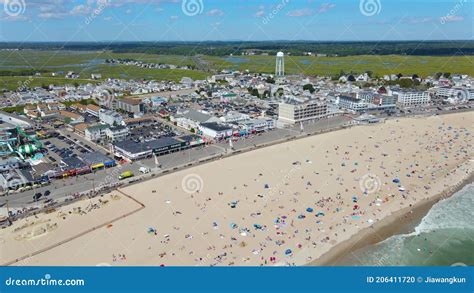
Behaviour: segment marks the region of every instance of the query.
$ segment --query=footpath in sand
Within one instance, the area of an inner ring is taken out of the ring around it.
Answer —
[[[390,120],[383,124],[356,127],[306,138],[252,151],[198,166],[124,188],[120,190],[144,204],[144,208],[120,220],[28,258],[16,264],[41,265],[203,265],[301,265],[316,259],[334,246],[394,212],[436,195],[466,178],[474,170],[474,116],[472,112],[431,117]],[[138,204],[129,199],[124,199],[120,206],[110,205],[81,216],[73,216],[74,220],[55,220],[58,226],[47,233],[48,241],[59,242],[74,233],[78,234],[94,224],[138,208]],[[14,231],[22,222],[0,231],[2,242],[1,262],[5,263],[21,255],[33,252],[42,239],[36,237],[17,239],[23,233]],[[38,215],[36,221],[49,218],[51,215]]]

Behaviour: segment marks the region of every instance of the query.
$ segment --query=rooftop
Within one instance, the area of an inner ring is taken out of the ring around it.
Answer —
[[[146,142],[137,142],[132,140],[128,140],[122,141],[115,143],[115,147],[119,148],[125,151],[132,153],[140,153],[152,150],[157,149],[168,147],[176,144],[180,144],[182,143],[174,138],[168,137],[164,137],[162,138]]]
[[[208,123],[202,123],[201,126],[216,131],[223,131],[230,130],[231,128],[231,127],[221,124],[215,122],[212,122]]]

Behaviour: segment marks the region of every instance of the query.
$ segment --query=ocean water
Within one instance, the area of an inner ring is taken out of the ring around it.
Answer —
[[[413,232],[407,234],[395,235],[377,244],[366,247],[352,253],[348,259],[338,265],[390,266],[474,266],[474,184],[469,184],[451,197],[441,201],[434,205],[428,213],[415,228]]]

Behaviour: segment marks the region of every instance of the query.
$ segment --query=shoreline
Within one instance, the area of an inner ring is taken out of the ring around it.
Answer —
[[[305,266],[341,266],[340,261],[346,260],[348,255],[358,250],[381,242],[393,236],[412,232],[414,227],[416,227],[428,213],[435,204],[454,195],[468,185],[474,183],[474,173],[472,170],[469,175],[464,179],[456,184],[447,188],[446,190],[431,197],[423,200],[415,204],[411,207],[406,207],[383,219],[371,226],[363,229],[348,239],[338,244],[323,254],[317,259],[305,264]],[[348,266],[343,264],[342,266]]]
[[[94,198],[114,191],[120,188],[124,188],[151,180],[155,178],[164,176],[204,164],[246,153],[280,144],[320,135],[328,133],[335,132],[356,127],[366,127],[366,124],[348,124],[315,131],[308,133],[303,132],[299,134],[286,136],[274,141],[265,142],[226,153],[222,154],[217,154],[170,168],[152,172],[148,174],[140,175],[131,179],[130,181],[117,182],[111,186],[105,186],[104,190],[100,190],[92,189],[79,192],[79,196],[68,201],[58,203],[58,204],[28,211],[10,217],[11,224],[19,220],[40,214],[48,210],[70,205],[85,198]],[[383,123],[392,120],[426,118],[434,115],[431,114],[417,114],[403,117],[385,117]],[[439,116],[468,112],[473,111],[469,109],[460,111],[444,113],[440,113]],[[346,116],[345,113],[339,116]]]
[[[421,220],[436,202],[453,194],[474,179],[473,154],[465,146],[473,141],[462,126],[473,118],[461,115],[449,117],[440,121],[435,118],[393,121],[368,130],[356,127],[341,132],[333,131],[321,138],[313,137],[306,142],[293,142],[272,146],[271,152],[257,149],[255,154],[243,153],[237,159],[235,154],[225,160],[195,166],[191,171],[173,170],[167,177],[145,182],[138,182],[125,188],[124,192],[148,206],[141,213],[119,221],[106,229],[99,229],[56,247],[53,242],[71,237],[70,233],[62,233],[81,227],[84,220],[75,218],[61,226],[64,231],[57,230],[48,238],[32,240],[31,244],[43,248],[55,247],[28,259],[27,265],[70,265],[72,261],[58,256],[93,242],[99,246],[79,251],[74,265],[85,265],[114,262],[114,265],[181,265],[238,266],[287,264],[292,265],[331,265],[355,249],[378,242],[415,226],[407,224]],[[380,177],[381,191],[372,196],[361,196],[356,204],[363,208],[354,212],[350,195],[363,193],[361,180],[370,172]],[[6,235],[5,255],[29,255],[28,247],[17,250],[14,232],[10,227],[12,234]],[[406,196],[401,197],[398,188],[388,178],[398,178],[404,171],[418,174],[419,180],[412,175],[402,180],[407,189]],[[440,122],[454,126],[441,132],[448,137],[458,130],[461,135],[454,145],[438,136]],[[96,214],[86,217],[91,228],[98,226]],[[314,224],[311,215],[318,217],[313,209],[328,216]],[[382,144],[392,159],[387,161],[378,147]],[[271,153],[283,153],[291,148],[292,154],[275,158]],[[111,218],[111,209],[100,212],[102,218]],[[127,253],[127,259],[115,261],[117,253]],[[233,176],[234,186],[223,185]],[[438,161],[442,151],[447,152],[443,162]],[[188,187],[189,177],[198,185]],[[324,194],[337,194],[342,196],[324,198]],[[420,141],[409,140],[414,135],[420,135]],[[419,131],[409,127],[415,124],[420,124]],[[53,214],[41,216],[56,220]],[[147,231],[151,228],[158,232],[152,235]],[[416,160],[409,158],[421,153]],[[332,168],[339,159],[341,164]],[[138,249],[126,249],[132,245]],[[222,171],[215,173],[216,168]]]

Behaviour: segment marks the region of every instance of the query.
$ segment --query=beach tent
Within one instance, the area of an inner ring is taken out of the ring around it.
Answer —
[[[265,184],[264,187],[265,189],[269,189],[269,187],[270,189],[269,184]]]
[[[292,250],[291,249],[287,249],[285,252],[285,255],[288,255],[292,254]]]
[[[237,206],[238,202],[239,201],[233,201],[235,202],[230,202],[229,204],[231,208],[235,208]]]
[[[298,219],[303,219],[306,217],[304,215],[300,214],[298,217]]]
[[[397,184],[400,183],[400,179],[396,178],[392,180],[392,182]]]
[[[310,213],[314,212],[313,211],[313,209],[311,208],[307,208],[306,211]]]

